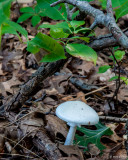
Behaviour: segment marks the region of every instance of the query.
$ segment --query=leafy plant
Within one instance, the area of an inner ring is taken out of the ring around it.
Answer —
[[[50,36],[47,36],[44,43],[43,40],[45,39],[40,38],[41,43],[39,44],[37,40],[38,37],[39,39],[39,35],[43,37],[46,37],[46,35],[39,33],[33,40],[28,43],[28,45],[27,49],[29,52],[36,53],[42,48],[46,50],[48,54],[44,56],[41,62],[50,62],[62,59],[65,59],[64,52],[60,52],[59,50],[56,54],[53,47],[49,50],[47,46],[46,48],[46,45],[50,43],[50,46],[52,46],[53,42],[53,40],[55,44],[56,41],[56,45],[59,44],[60,48],[65,48],[67,52],[71,55],[77,57],[81,57],[79,58],[89,61],[93,61],[95,65],[96,64],[97,56],[96,52],[91,48],[86,45],[77,43],[75,43],[75,40],[85,41],[87,43],[89,42],[89,38],[87,37],[83,37],[78,35],[80,34],[84,34],[91,30],[88,28],[82,26],[86,23],[83,21],[76,21],[74,20],[70,21],[67,19],[67,15],[65,6],[64,5],[60,5],[54,8],[50,7],[51,2],[50,0],[46,1],[45,0],[43,1],[37,0],[37,4],[41,7],[39,8],[46,8],[42,10],[45,16],[46,15],[51,18],[55,20],[65,20],[61,22],[54,24],[55,25],[49,23],[40,25],[39,28],[49,28],[50,30]],[[70,41],[72,38],[74,42],[72,43],[70,43]],[[63,46],[61,45],[63,42]],[[54,40],[53,39],[51,38],[54,38]]]
[[[28,43],[28,45],[27,50],[33,53],[35,53],[40,52],[38,51],[42,48],[45,49],[48,53],[48,54],[44,56],[44,58],[40,61],[43,62],[47,62],[47,61],[51,62],[56,61],[60,59],[65,59],[66,57],[65,58],[65,53],[63,47],[53,39],[50,37],[44,34],[40,33],[38,33],[34,39]]]
[[[41,17],[45,16],[45,15],[41,9],[40,9],[39,5],[36,5],[35,8],[29,7],[25,7],[20,9],[20,12],[23,13],[18,19],[17,23],[19,23],[23,22],[29,18],[32,17],[31,20],[31,22],[34,28],[41,20]]]
[[[0,46],[1,48],[1,43],[2,35],[6,33],[14,34],[18,36],[20,40],[20,37],[18,33],[18,32],[25,36],[27,39],[27,31],[24,29],[18,24],[12,21],[11,21],[9,17],[10,17],[10,12],[11,2],[14,0],[4,0],[6,1],[1,1],[0,4]]]
[[[125,54],[125,52],[120,50],[118,50],[113,53],[115,54],[110,56],[110,57],[113,61],[113,66],[106,65],[102,66],[99,67],[99,72],[97,73],[104,73],[109,69],[114,67],[114,63],[115,64],[118,62],[116,61],[121,61],[123,58]],[[111,80],[108,81],[111,81],[119,79],[123,81],[127,86],[128,82],[128,78],[119,76],[115,75],[117,76],[115,76],[109,79]]]
[[[34,28],[41,20],[41,17],[45,17],[46,16],[52,19],[57,20],[66,20],[67,15],[66,10],[64,6],[64,4],[60,5],[56,7],[50,7],[50,4],[55,1],[53,0],[37,0],[37,6],[36,4],[33,8],[31,7],[25,7],[20,9],[20,12],[23,13],[20,17],[19,17],[17,22],[19,23],[23,22],[28,19],[31,18],[31,22]],[[61,10],[59,10],[59,8],[61,5]]]
[[[77,145],[82,146],[86,148],[85,150],[87,150],[87,145],[90,143],[95,144],[101,151],[106,148],[105,147],[101,142],[101,140],[100,142],[102,136],[107,135],[112,135],[113,133],[110,128],[109,128],[105,126],[99,122],[97,125],[95,125],[97,129],[95,130],[85,129],[87,128],[81,127],[77,127],[77,129],[78,131],[83,133],[84,134],[83,136],[79,136],[77,133],[75,136],[75,144],[79,144]]]

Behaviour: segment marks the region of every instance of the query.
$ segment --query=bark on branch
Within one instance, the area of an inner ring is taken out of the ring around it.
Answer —
[[[85,1],[69,0],[58,0],[58,1],[51,4],[51,7],[53,7],[57,5],[58,4],[63,3],[67,3],[72,5],[78,8],[80,12],[81,12],[87,15],[93,16],[95,18],[94,22],[91,26],[90,28],[93,29],[98,25],[102,25],[108,28],[110,32],[120,45],[125,48],[128,48],[128,38],[121,30],[117,25],[114,18],[112,13],[112,9],[111,0],[108,0],[107,3],[107,13],[106,15],[101,11],[100,10],[93,7],[87,2]]]
[[[114,38],[112,34],[108,34],[106,35],[100,36],[96,38],[92,39],[94,40],[88,44],[88,45],[94,49],[95,50],[101,50],[105,48],[112,47],[119,45],[118,41]],[[123,32],[128,38],[128,29]]]

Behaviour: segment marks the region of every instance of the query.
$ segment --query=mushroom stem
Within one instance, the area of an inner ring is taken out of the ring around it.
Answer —
[[[71,125],[67,136],[66,139],[64,146],[65,145],[72,145],[73,143],[74,138],[76,130],[76,126]]]

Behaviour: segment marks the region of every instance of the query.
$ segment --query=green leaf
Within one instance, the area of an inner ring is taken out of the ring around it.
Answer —
[[[126,1],[117,9],[115,9],[116,20],[117,20],[121,17],[127,14],[128,14],[128,0]]]
[[[76,17],[79,13],[79,10],[78,10],[72,14],[72,20],[76,18]]]
[[[80,26],[85,24],[85,21],[78,21],[72,20],[74,21],[70,21],[70,25],[75,29],[79,27]]]
[[[48,24],[50,23],[46,24],[43,24],[38,27],[40,28],[50,28],[51,29],[62,28],[65,33],[69,34],[73,33],[72,32],[69,27],[67,22],[60,22],[62,23],[57,23],[54,25]]]
[[[60,22],[62,23],[57,23],[53,25],[49,23],[40,25],[39,28],[57,28],[70,29],[67,23],[68,22]]]
[[[38,14],[38,15],[43,17],[47,15],[44,13],[43,12],[39,5],[37,4],[35,7],[35,13]]]
[[[49,53],[40,61],[43,62],[51,62],[56,61],[61,59],[65,59],[66,57],[65,58],[65,53],[63,47],[53,39],[50,37],[44,34],[40,33],[38,33],[34,39],[28,43],[28,45],[27,50],[31,52],[32,51],[31,48],[32,44],[33,46],[33,50],[34,52],[32,53],[37,53],[41,47],[42,48],[44,49]],[[35,51],[34,49],[35,46]]]
[[[120,77],[121,81],[122,79],[127,86],[128,84],[128,78],[124,77]]]
[[[120,77],[117,76],[115,76],[111,78],[108,80],[110,81],[116,80]]]
[[[10,9],[12,0],[3,0],[5,1],[1,1],[0,4],[0,27],[1,25],[2,24],[8,19],[9,19],[10,15]]]
[[[0,12],[4,12],[2,13],[9,18],[10,16],[10,12],[11,2],[14,0],[4,0],[4,1],[0,3]]]
[[[114,54],[115,58],[118,60],[122,60],[122,59],[125,54],[125,52],[120,50],[117,50]],[[111,60],[114,60],[114,57],[112,56],[109,57],[113,59]]]
[[[70,35],[69,34],[65,33],[64,32],[62,28],[52,28],[54,29],[50,29],[50,35],[54,38],[66,38]]]
[[[2,35],[6,33],[14,34],[18,36],[19,38],[19,36],[15,29],[7,24],[3,24],[2,29]]]
[[[96,64],[97,56],[96,52],[91,48],[86,45],[80,44],[67,44],[66,47],[66,51],[73,56],[77,57],[81,57],[79,58],[89,61],[93,61],[94,63],[95,64]]]
[[[8,20],[6,20],[6,23],[14,29],[20,33],[27,38],[28,34],[27,31],[18,24],[12,21]]]
[[[56,7],[51,7],[50,4],[55,1],[53,0],[37,0],[37,2],[39,6],[42,10],[44,14],[48,16],[50,18],[56,20],[67,20],[67,13],[65,8],[65,12],[63,7],[62,11],[61,8],[59,11],[59,5],[55,6]]]
[[[79,33],[80,32],[84,33],[88,31],[91,31],[91,29],[89,28],[84,27],[84,28],[77,29],[73,32],[75,33]]]
[[[87,37],[83,37],[75,36],[70,38],[71,39],[80,39],[88,43],[91,42],[89,40],[91,39]]]
[[[32,17],[31,22],[34,28],[41,20],[40,16],[36,15]]]
[[[79,136],[77,133],[75,136],[76,142],[74,143],[80,145],[78,146],[88,147],[86,146],[90,143],[94,144],[101,150],[105,149],[106,147],[102,144],[100,140],[103,135],[112,135],[113,133],[110,128],[107,127],[100,123],[96,124],[98,125],[94,125],[97,127],[97,130],[93,130],[87,129],[83,127],[79,128],[78,126],[77,129],[78,131],[83,133],[85,135],[83,136]]]
[[[29,43],[28,41],[27,47],[27,51],[28,51],[34,54],[39,52],[40,51],[40,47],[36,45],[31,41]]]
[[[23,7],[25,8],[21,8],[20,11],[20,12],[25,13],[23,12],[32,13],[34,14],[35,13],[33,8],[31,7]]]
[[[115,0],[117,1],[113,0],[112,1],[112,7],[114,8],[115,7],[119,7],[120,6],[128,0]],[[107,0],[99,0],[99,3],[100,1],[102,6],[104,10],[105,9],[106,9]]]
[[[23,22],[32,16],[33,16],[33,13],[25,13],[23,14],[18,18],[17,23],[19,23]]]
[[[104,65],[104,66],[99,67],[99,72],[97,73],[103,73],[105,72],[110,68],[112,67],[108,65]]]

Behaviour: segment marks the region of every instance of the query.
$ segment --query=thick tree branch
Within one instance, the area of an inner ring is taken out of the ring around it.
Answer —
[[[85,1],[69,0],[60,0],[58,1],[53,3],[52,2],[51,7],[57,6],[55,5],[62,3],[67,3],[72,5],[76,7],[81,11],[79,12],[82,12],[86,14],[94,17],[95,18],[94,25],[92,24],[91,28],[93,28],[97,25],[102,25],[108,28],[110,32],[120,45],[125,48],[128,48],[128,39],[127,37],[121,30],[117,25],[114,18],[113,19],[112,13],[111,0],[108,0],[107,3],[107,10],[108,12],[106,16],[101,10],[100,12],[100,10],[93,7],[87,2]]]
[[[105,48],[112,47],[119,45],[120,45],[116,39],[111,35],[113,34],[108,34],[106,35],[100,36],[96,38],[93,39],[93,41],[91,41],[88,45],[91,47],[95,50],[101,50]],[[128,38],[128,29],[124,31],[124,33]]]

